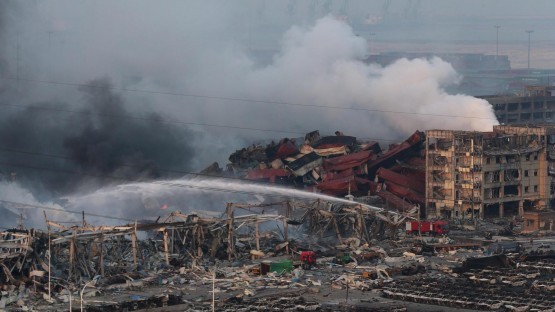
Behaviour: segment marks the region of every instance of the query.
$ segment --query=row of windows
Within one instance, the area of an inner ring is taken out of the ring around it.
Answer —
[[[498,114],[497,116],[500,121],[503,122],[507,121],[508,122],[513,122],[535,120],[552,119],[553,117],[552,113],[550,112],[546,112],[545,115],[541,112],[535,112],[533,113],[509,114],[509,115],[502,114]]]
[[[518,109],[524,110],[528,110],[532,108],[537,109],[555,109],[555,103],[551,102],[547,102],[545,106],[543,102],[536,102],[532,104],[532,103],[528,102],[524,102],[522,103],[518,103],[498,104],[494,104],[493,107],[495,111],[502,111],[506,110],[510,112],[520,110]]]
[[[517,169],[512,169],[510,170],[504,170],[504,181],[513,181],[520,180],[520,171]],[[499,182],[500,180],[500,175],[501,171],[486,171],[484,176],[486,181],[491,183],[494,182]],[[536,170],[524,170],[524,177],[528,177],[532,175],[536,177],[538,176],[538,170],[534,169]],[[458,176],[457,174],[457,178],[458,180]]]
[[[525,170],[524,172],[524,176],[527,177],[529,176],[529,170]],[[533,170],[533,176],[538,176],[538,170]]]
[[[513,163],[517,162],[519,157],[515,156],[497,156],[495,157],[486,157],[486,164],[492,164],[490,163],[500,164],[509,163]],[[524,157],[525,161],[536,160],[538,160],[538,154],[539,153],[536,152],[532,153],[527,153]]]
[[[524,193],[530,193],[529,188],[529,186],[525,186],[524,189]],[[538,185],[534,185],[533,188],[533,192],[538,192]]]

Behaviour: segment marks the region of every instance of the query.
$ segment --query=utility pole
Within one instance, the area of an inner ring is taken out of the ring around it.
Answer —
[[[16,67],[17,83],[17,87],[19,91],[20,77],[20,34],[18,30],[17,34],[16,53]]]
[[[499,48],[498,50],[499,42],[499,28],[502,26],[498,25],[493,26],[496,28],[496,56],[495,60],[496,66],[497,68],[497,62],[499,54]]]
[[[376,35],[375,33],[369,33],[368,36],[368,55],[371,55],[371,51],[373,43],[372,41],[372,37]]]
[[[530,54],[531,38],[531,33],[535,32],[533,31],[535,30],[526,30],[526,31],[528,34],[528,71],[530,71]]]

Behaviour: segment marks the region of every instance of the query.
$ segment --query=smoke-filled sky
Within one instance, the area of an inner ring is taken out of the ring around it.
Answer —
[[[285,137],[301,137],[304,133],[318,129],[325,134],[338,130],[362,138],[399,141],[416,130],[447,128],[466,130],[490,130],[496,120],[487,102],[469,96],[446,94],[444,88],[459,81],[460,77],[449,64],[438,58],[410,60],[402,59],[385,68],[362,62],[369,52],[366,34],[394,41],[429,40],[437,48],[443,40],[491,40],[492,25],[503,22],[506,40],[526,40],[523,34],[508,35],[511,29],[535,29],[538,40],[551,40],[554,2],[536,0],[533,5],[522,1],[391,1],[391,6],[384,6],[389,1],[205,1],[103,0],[77,1],[67,0],[0,1],[0,151],[0,171],[17,171],[21,183],[39,199],[91,191],[104,184],[106,175],[148,179],[168,176],[164,169],[197,171],[218,160],[222,166],[231,152],[254,142]],[[59,169],[82,172],[84,176],[64,175],[36,168]],[[6,152],[5,148],[28,153]],[[9,164],[27,165],[26,169]]]

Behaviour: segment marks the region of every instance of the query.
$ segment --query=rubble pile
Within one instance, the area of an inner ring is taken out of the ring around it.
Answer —
[[[387,256],[383,249],[371,245],[371,241],[383,234],[386,227],[392,236],[408,216],[381,210],[360,203],[338,204],[318,200],[311,202],[292,201],[258,204],[228,204],[222,217],[218,218],[173,212],[167,218],[153,222],[139,222],[118,226],[92,226],[84,220],[81,225],[65,226],[45,218],[48,231],[11,230],[0,234],[1,258],[0,285],[6,289],[0,300],[1,307],[16,305],[23,309],[46,302],[72,302],[81,295],[87,298],[164,285],[175,287],[173,295],[179,295],[181,288],[210,283],[209,271],[218,263],[222,264],[217,283],[222,292],[241,290],[245,294],[254,294],[262,290],[320,287],[322,282],[316,279],[300,279],[301,271],[292,268],[301,266],[299,254],[308,249],[317,250],[319,256],[341,252],[343,256],[338,264],[330,259],[329,266],[354,266],[358,263],[367,263]],[[104,300],[100,303],[87,299],[92,312],[95,305],[101,308],[124,307],[129,310],[170,304],[185,304],[185,299],[171,299],[167,297],[148,296],[140,300]],[[357,278],[347,275],[339,275],[328,281],[331,286],[340,288],[344,285],[361,290],[371,289],[373,284],[359,279],[358,273]],[[389,276],[381,270],[367,270],[375,279]],[[285,215],[267,213],[273,206],[283,210]],[[294,305],[300,310],[299,302]]]
[[[134,311],[173,306],[182,311],[210,311],[213,305],[219,311],[259,311],[268,310],[299,311],[336,311],[340,309],[366,311],[405,311],[408,303],[481,310],[548,311],[555,303],[553,299],[555,263],[553,255],[530,250],[528,256],[483,256],[490,251],[476,243],[462,242],[446,237],[422,237],[406,234],[401,226],[406,218],[403,214],[373,209],[355,201],[350,204],[335,204],[317,200],[310,202],[287,201],[254,205],[229,203],[222,218],[205,217],[174,212],[156,222],[135,223],[118,226],[93,226],[84,221],[82,225],[66,227],[47,219],[48,232],[15,230],[1,234],[2,259],[0,307],[7,309],[53,311],[83,303],[87,311],[123,310]],[[392,235],[380,237],[379,228],[389,227]],[[269,213],[274,206],[284,211],[285,215]],[[309,262],[302,256],[307,252],[314,257],[314,262]]]
[[[327,136],[321,137],[319,131],[313,131],[305,136],[304,140],[285,138],[276,143],[272,142],[266,146],[254,145],[239,150],[230,155],[226,173],[250,180],[288,185],[333,196],[353,195],[357,197],[370,195],[379,196],[382,200],[382,205],[396,209],[407,211],[416,205],[424,205],[425,160],[423,146],[424,134],[418,131],[399,144],[391,144],[385,153],[377,142],[363,142],[354,137],[344,135],[338,131],[335,136]],[[211,167],[204,171],[213,173],[222,172]]]

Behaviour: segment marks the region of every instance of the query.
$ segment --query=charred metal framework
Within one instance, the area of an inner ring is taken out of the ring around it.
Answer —
[[[318,200],[312,202],[298,201],[289,201],[259,204],[248,204],[228,203],[221,217],[202,217],[194,213],[186,214],[177,211],[155,222],[138,222],[117,226],[92,226],[83,217],[82,224],[71,226],[64,225],[49,219],[45,212],[47,232],[31,230],[17,229],[0,233],[0,283],[14,283],[28,277],[49,294],[52,287],[71,285],[74,290],[98,277],[104,280],[118,280],[121,288],[138,287],[144,282],[133,282],[141,270],[154,270],[162,265],[180,267],[196,267],[208,260],[232,260],[263,257],[267,253],[288,255],[292,253],[296,245],[290,246],[291,238],[305,237],[313,243],[329,242],[358,246],[362,243],[370,243],[374,238],[394,237],[407,218],[415,214],[415,210],[403,214],[377,209],[358,203],[334,203]]]
[[[478,132],[443,130],[429,130],[426,134],[426,211],[428,218],[441,217],[467,219],[516,215],[522,216],[525,211],[545,209],[551,207],[555,194],[555,126],[518,127],[501,125],[493,127],[493,132]]]

